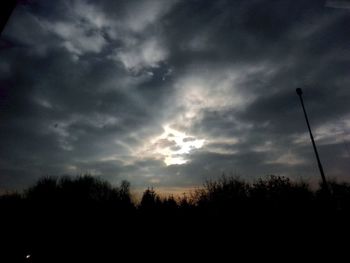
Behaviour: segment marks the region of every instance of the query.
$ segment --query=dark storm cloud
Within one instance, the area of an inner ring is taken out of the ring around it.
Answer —
[[[226,173],[235,173],[251,178],[271,173],[313,179],[317,172],[295,88],[302,87],[313,127],[320,144],[320,152],[328,173],[346,179],[350,122],[348,118],[350,93],[348,89],[350,82],[348,71],[350,64],[350,14],[346,6],[334,1],[269,1],[265,0],[235,1],[178,0],[112,1],[63,0],[52,2],[33,0],[30,4],[18,6],[2,36],[11,46],[1,47],[0,76],[1,91],[0,96],[0,165],[0,182],[3,189],[22,188],[44,174],[73,174],[88,172],[104,177],[114,183],[127,178],[138,188],[152,184],[162,187],[184,187],[198,185],[206,179]]]

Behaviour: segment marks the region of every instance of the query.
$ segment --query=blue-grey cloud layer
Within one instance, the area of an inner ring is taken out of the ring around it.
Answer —
[[[136,186],[186,187],[201,184],[205,178],[231,172],[253,177],[270,173],[307,178],[318,178],[317,170],[295,88],[304,87],[307,106],[326,170],[329,175],[346,178],[349,169],[350,93],[349,87],[350,45],[350,11],[330,1],[271,1],[263,0],[241,1],[170,0],[120,1],[95,1],[79,0],[50,2],[34,0],[28,4],[17,7],[2,37],[9,45],[0,49],[0,181],[2,189],[22,188],[45,174],[74,174],[88,172],[103,176],[113,182],[126,178]],[[166,160],[186,160],[180,165],[166,165]],[[172,129],[179,134],[167,133],[167,127]],[[175,138],[183,140],[180,144]]]

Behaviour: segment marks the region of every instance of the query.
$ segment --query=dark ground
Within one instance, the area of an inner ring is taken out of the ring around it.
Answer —
[[[124,182],[118,187],[112,187],[107,183],[89,176],[74,178],[57,179],[48,178],[43,179],[22,194],[4,195],[1,199],[1,262],[109,262],[142,260],[183,261],[190,257],[198,259],[213,259],[221,263],[226,257],[233,259],[240,257],[246,258],[275,256],[280,252],[291,256],[301,252],[313,252],[318,256],[329,251],[337,243],[338,255],[347,244],[350,204],[350,187],[344,183],[331,183],[329,192],[323,190],[311,191],[307,185],[302,183],[294,183],[284,177],[272,177],[249,184],[234,178],[223,178],[215,182],[209,182],[189,197],[184,197],[177,200],[171,197],[162,199],[151,189],[146,190],[139,205],[132,202],[128,184]]]

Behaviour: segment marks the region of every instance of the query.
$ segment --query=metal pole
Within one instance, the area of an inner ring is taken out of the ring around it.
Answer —
[[[17,0],[2,0],[0,4],[0,36],[6,24],[10,17],[12,12],[14,9],[16,5]]]
[[[318,165],[322,180],[323,185],[328,191],[328,185],[325,176],[324,172],[319,156],[316,145],[314,139],[311,129],[307,114],[305,108],[302,96],[302,90],[301,88],[297,88],[296,91],[300,99],[304,114],[308,128],[311,140],[316,157]]]

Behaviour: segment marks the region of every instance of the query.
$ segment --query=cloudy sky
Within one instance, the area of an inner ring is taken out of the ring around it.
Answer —
[[[301,87],[304,91],[304,98],[327,176],[350,180],[350,73],[350,6],[346,1],[298,0],[120,0],[116,1],[60,0],[56,1],[32,0],[17,6],[1,36],[0,57],[0,190],[22,189],[44,175],[56,175],[90,173],[116,183],[123,179],[129,180],[135,189],[151,186],[169,191],[181,190],[202,184],[205,179],[219,177],[223,172],[251,179],[268,174],[283,175],[298,179],[318,180],[319,176],[302,111],[295,89]]]

